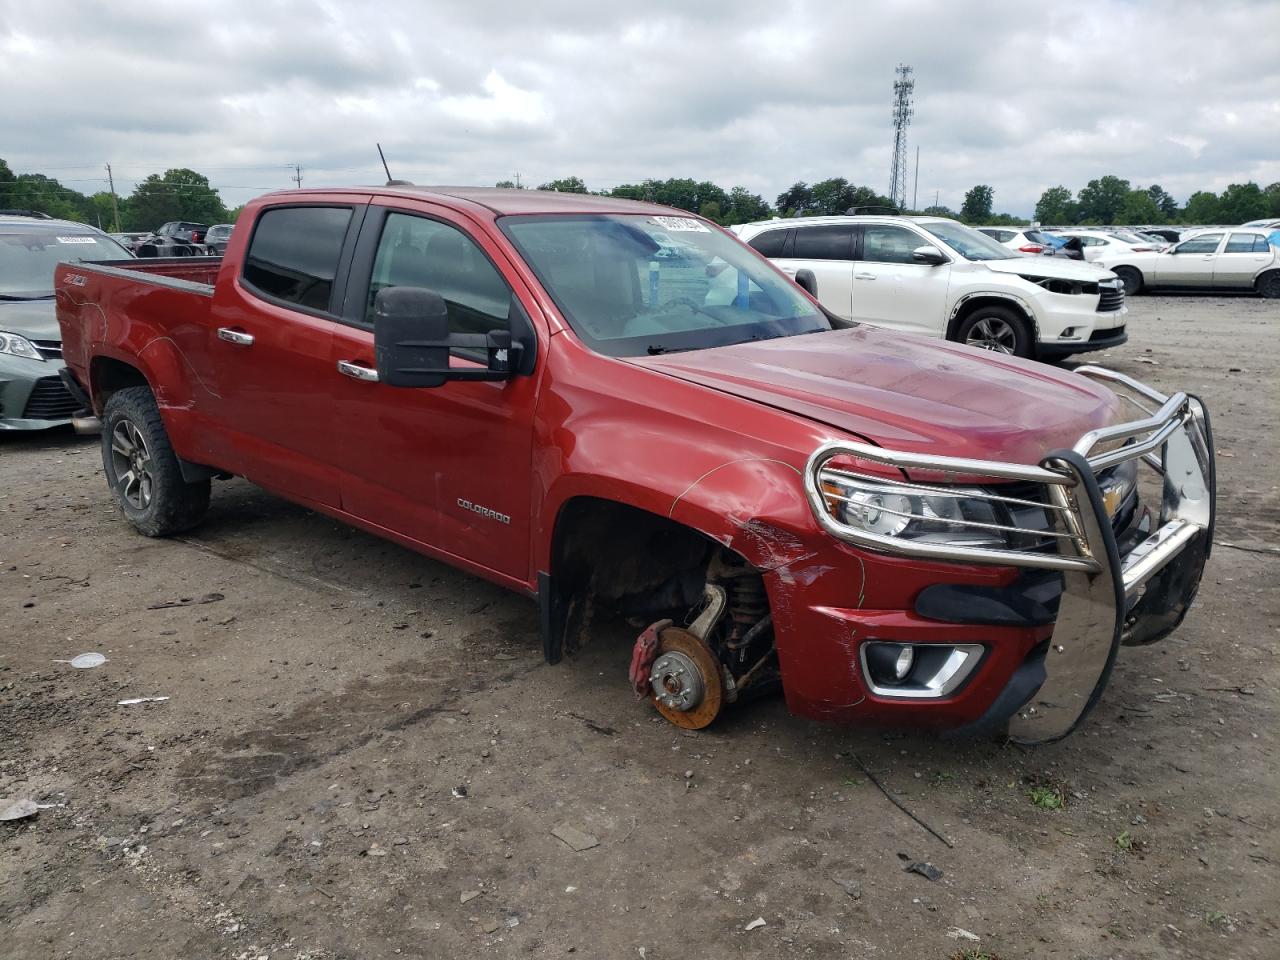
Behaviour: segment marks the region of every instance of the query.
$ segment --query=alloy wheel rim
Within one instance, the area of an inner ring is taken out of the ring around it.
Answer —
[[[125,419],[118,422],[112,431],[111,440],[112,466],[121,495],[130,506],[137,510],[145,510],[149,505],[153,496],[154,482],[150,450],[142,433],[132,421]]]
[[[1016,333],[1010,324],[1000,318],[990,317],[981,319],[971,328],[966,337],[966,344],[984,349],[1011,355],[1015,352],[1017,338]]]

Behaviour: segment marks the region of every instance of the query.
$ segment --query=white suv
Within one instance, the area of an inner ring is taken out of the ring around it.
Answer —
[[[942,218],[860,215],[769,220],[734,227],[738,236],[807,288],[826,308],[840,317],[1026,357],[1052,358],[1119,345],[1126,341],[1124,290],[1115,275],[1100,266],[1060,258],[1023,256],[957,221]]]

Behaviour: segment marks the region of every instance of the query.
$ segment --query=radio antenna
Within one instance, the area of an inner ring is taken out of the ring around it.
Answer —
[[[393,179],[390,173],[389,168],[382,149],[380,143],[377,143],[376,145],[386,176],[388,185],[390,185]]]

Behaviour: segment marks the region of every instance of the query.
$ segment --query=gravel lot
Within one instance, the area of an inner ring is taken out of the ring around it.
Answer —
[[[135,535],[108,502],[96,442],[65,433],[0,439],[0,795],[45,803],[37,818],[0,824],[0,956],[99,958],[688,957],[945,958],[969,949],[1012,958],[1280,957],[1280,707],[1277,416],[1280,412],[1280,303],[1249,298],[1139,297],[1130,305],[1131,343],[1099,360],[1163,388],[1200,392],[1214,415],[1221,477],[1218,541],[1197,605],[1180,631],[1157,647],[1124,650],[1110,689],[1085,731],[1063,744],[1029,751],[986,741],[958,746],[890,732],[824,727],[790,717],[779,699],[755,703],[697,734],[670,727],[628,692],[625,671],[632,631],[606,629],[578,659],[550,668],[541,663],[534,604],[234,481],[217,485],[209,519],[186,540],[154,541]],[[854,755],[921,817],[955,842],[949,849],[899,812],[857,767]],[[1060,790],[1066,807],[1046,810],[1029,799],[1036,787]],[[580,852],[552,834],[567,825],[599,843]],[[99,650],[110,662],[85,671],[57,661]],[[941,869],[940,880],[904,871],[903,854]],[[119,699],[169,697],[121,707]]]

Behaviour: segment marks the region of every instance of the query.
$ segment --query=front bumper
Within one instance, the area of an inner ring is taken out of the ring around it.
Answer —
[[[64,364],[57,360],[37,360],[0,354],[0,431],[37,430],[66,425],[79,405],[66,389],[59,376]]]
[[[1074,730],[1096,703],[1106,685],[1120,644],[1154,643],[1172,631],[1185,616],[1195,596],[1212,541],[1216,479],[1209,418],[1200,400],[1179,393],[1169,398],[1122,375],[1092,366],[1077,372],[1111,383],[1148,414],[1139,420],[1090,432],[1068,450],[1051,451],[1036,466],[918,455],[839,441],[824,445],[811,457],[804,476],[811,507],[821,527],[843,542],[862,549],[881,577],[897,564],[900,578],[915,584],[968,581],[975,616],[942,623],[921,601],[927,592],[917,587],[880,610],[819,608],[810,623],[842,623],[828,633],[845,650],[873,640],[907,643],[983,643],[988,653],[970,680],[953,695],[926,702],[877,696],[864,676],[857,676],[860,700],[844,697],[844,705],[817,703],[801,689],[795,699],[800,712],[852,719],[859,716],[952,730],[990,719],[997,704],[1014,740],[1031,743],[1058,740]],[[1040,485],[1056,548],[1031,552],[882,537],[842,523],[828,512],[822,489],[822,473],[837,456],[906,470],[911,477],[927,471],[949,483],[977,484],[995,478]],[[1131,459],[1153,470],[1162,488],[1158,516],[1145,536],[1126,541],[1123,554],[1096,475]],[[1052,606],[1018,605],[1018,569],[1062,583]],[[1008,691],[1020,677],[1022,686],[1015,696]],[[1027,683],[1032,675],[1039,683],[1032,695]],[[1008,617],[1003,621],[999,602],[1005,602]]]

